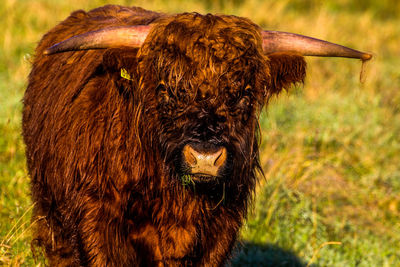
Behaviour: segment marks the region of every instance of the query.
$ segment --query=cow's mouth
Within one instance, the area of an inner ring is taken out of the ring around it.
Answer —
[[[199,173],[196,173],[192,174],[188,174],[185,176],[190,176],[191,179],[195,182],[199,183],[203,183],[215,181],[218,179],[218,176],[208,175],[210,174]]]

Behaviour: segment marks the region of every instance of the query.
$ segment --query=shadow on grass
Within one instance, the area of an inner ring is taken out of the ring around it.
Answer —
[[[257,244],[245,242],[240,245],[238,245],[233,254],[233,257],[230,264],[235,267],[244,266],[254,266],[277,267],[306,267],[307,264],[295,254],[292,252],[270,244]],[[311,265],[312,267],[316,267],[316,265]]]

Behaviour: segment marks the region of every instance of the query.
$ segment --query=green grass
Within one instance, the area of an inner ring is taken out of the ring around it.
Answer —
[[[121,4],[142,6],[149,9],[175,13],[186,11],[225,13],[248,17],[265,28],[302,33],[375,53],[375,59],[367,65],[366,83],[360,84],[358,77],[361,65],[358,61],[345,59],[308,58],[308,76],[304,86],[283,94],[269,105],[268,112],[261,114],[262,138],[261,160],[266,178],[260,180],[252,210],[241,234],[244,248],[233,261],[233,266],[307,266],[400,266],[400,49],[400,2],[394,0],[368,1],[333,0],[291,1],[248,0],[214,1],[174,0],[166,1],[112,1]],[[43,266],[43,262],[34,262],[30,250],[30,215],[32,204],[29,195],[29,179],[25,165],[24,148],[21,136],[21,101],[30,67],[30,59],[37,42],[43,34],[75,9],[90,9],[110,2],[108,1],[4,0],[0,6],[0,23],[2,30],[0,37],[0,265],[13,266]]]

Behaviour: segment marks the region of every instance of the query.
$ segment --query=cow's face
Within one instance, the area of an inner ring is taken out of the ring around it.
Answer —
[[[150,33],[150,42],[146,42],[139,52],[139,72],[142,77],[140,86],[147,112],[152,113],[153,119],[157,118],[157,129],[158,141],[165,160],[171,171],[181,177],[190,177],[190,180],[199,183],[214,182],[232,178],[249,176],[257,165],[258,148],[257,141],[258,117],[262,107],[272,93],[278,92],[285,85],[285,81],[279,84],[281,77],[271,77],[271,73],[278,76],[276,68],[272,71],[273,61],[263,54],[259,27],[242,18],[191,14],[184,14],[164,21]],[[287,83],[302,81],[304,74],[304,65],[296,79]],[[293,56],[293,58],[304,62],[300,56]]]

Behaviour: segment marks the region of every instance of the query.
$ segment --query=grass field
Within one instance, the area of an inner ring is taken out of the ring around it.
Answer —
[[[308,58],[308,75],[304,86],[283,94],[271,103],[261,120],[263,138],[261,156],[265,177],[260,180],[252,211],[242,233],[242,250],[237,252],[232,264],[238,266],[400,266],[400,14],[400,2],[395,0],[368,1],[332,0],[291,1],[253,0],[212,1],[176,0],[162,1],[112,1],[119,4],[140,6],[150,9],[174,13],[186,11],[225,13],[248,17],[265,28],[300,33],[332,41],[374,53],[375,59],[367,65],[364,84],[359,81],[360,61],[345,59]],[[43,34],[75,9],[88,9],[112,2],[103,0],[75,0],[67,1],[45,0],[3,0],[0,6],[0,24],[2,31],[0,35],[0,266],[43,266],[43,262],[34,262],[30,249],[30,216],[32,205],[29,195],[29,179],[25,165],[24,148],[21,136],[21,103],[34,47]]]

